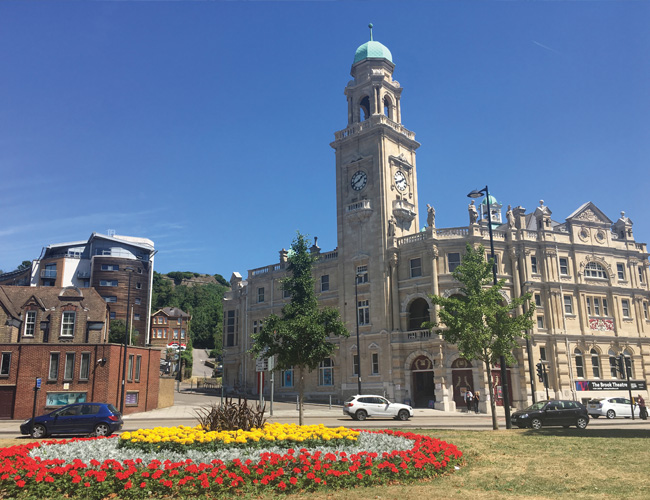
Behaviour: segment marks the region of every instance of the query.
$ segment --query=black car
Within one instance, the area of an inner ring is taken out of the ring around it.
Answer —
[[[121,414],[112,404],[98,403],[75,403],[60,408],[44,415],[35,417],[32,425],[32,419],[27,419],[20,427],[21,434],[30,435],[34,438],[41,438],[56,434],[65,434],[107,436],[121,429],[123,424]]]
[[[573,425],[582,430],[587,427],[589,420],[588,412],[585,406],[578,402],[569,400],[552,400],[550,401],[541,401],[534,404],[523,410],[515,412],[511,415],[512,424],[522,428],[530,427],[534,429],[539,429],[543,426],[562,426],[567,428]]]

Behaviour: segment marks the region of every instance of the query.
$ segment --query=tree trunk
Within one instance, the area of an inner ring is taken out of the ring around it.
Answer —
[[[303,408],[304,386],[304,366],[300,365],[298,368],[299,376],[298,386],[299,392],[299,425],[302,426],[303,424]]]
[[[491,367],[489,361],[489,359],[486,355],[485,359],[485,363],[487,372],[488,382],[488,386],[492,419],[493,430],[499,430],[496,414],[496,405],[494,393],[494,389],[491,372]]]

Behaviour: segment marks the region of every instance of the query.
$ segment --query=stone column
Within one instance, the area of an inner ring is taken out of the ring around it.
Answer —
[[[432,267],[432,294],[437,296],[439,293],[438,270],[438,265],[439,261],[438,259],[439,255],[437,247],[433,246],[429,248],[429,253],[431,257]],[[434,305],[433,311],[431,311],[430,318],[432,322],[438,322],[438,306]]]
[[[391,290],[390,288],[392,307],[392,312],[391,325],[393,331],[401,330],[399,307],[398,273],[399,256],[395,250],[390,257],[389,266]]]
[[[586,307],[586,297],[584,293],[579,293],[578,295],[577,302],[579,318],[580,326],[582,334],[586,334],[590,330],[588,322],[588,315]]]

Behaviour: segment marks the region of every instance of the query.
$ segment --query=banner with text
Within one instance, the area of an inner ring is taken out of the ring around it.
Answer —
[[[576,381],[576,391],[595,391],[618,390],[628,390],[628,382],[620,380],[602,381]],[[647,389],[646,381],[631,380],[630,382],[632,392],[637,390],[644,391]]]

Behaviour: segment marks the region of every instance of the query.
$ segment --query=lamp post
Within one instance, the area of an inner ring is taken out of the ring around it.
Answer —
[[[482,190],[474,190],[467,195],[469,198],[479,198],[484,194],[487,201],[488,223],[490,246],[492,264],[493,282],[496,287],[497,283],[497,273],[494,249],[494,243],[491,218],[490,199],[488,186],[487,185]],[[501,374],[503,393],[503,398],[506,421],[506,429],[511,429],[512,427],[510,412],[510,405],[508,387],[507,372],[505,358],[502,354],[499,361],[501,366]]]
[[[358,387],[358,394],[362,394],[361,389],[361,378],[360,369],[361,365],[360,358],[360,349],[359,326],[359,316],[358,293],[358,286],[360,274],[355,274],[355,304],[356,326],[356,335],[357,357],[358,361],[357,365]]]
[[[531,387],[532,403],[535,404],[536,402],[536,398],[535,394],[536,388],[535,384],[533,366],[533,362],[530,341],[530,333],[526,337],[526,346],[528,361],[529,374],[531,382]],[[523,284],[526,290],[531,286],[532,282],[527,281]],[[529,307],[528,302],[526,307]]]
[[[130,297],[131,283],[132,272],[135,269],[131,267],[124,267],[125,271],[128,271],[127,305],[126,316],[126,326],[124,338],[124,354],[122,370],[122,383],[120,405],[120,413],[124,413],[125,393],[126,375],[127,355],[127,351],[129,340]]]

